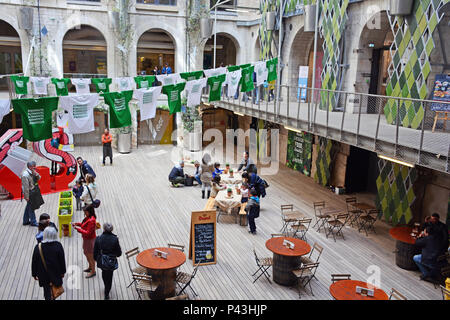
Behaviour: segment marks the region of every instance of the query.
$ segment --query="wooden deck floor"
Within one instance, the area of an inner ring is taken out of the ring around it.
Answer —
[[[136,246],[143,249],[174,243],[184,244],[188,248],[191,211],[202,209],[206,201],[201,199],[200,187],[170,188],[167,178],[172,165],[170,161],[171,146],[142,146],[129,154],[114,154],[114,166],[101,166],[101,147],[76,147],[76,156],[80,155],[90,163],[96,172],[99,191],[98,198],[103,201],[97,212],[99,222],[112,222],[124,252]],[[265,177],[270,185],[267,197],[262,200],[262,210],[257,222],[257,235],[250,235],[245,228],[234,223],[232,217],[221,217],[217,227],[217,265],[201,266],[192,284],[201,300],[243,299],[294,300],[299,299],[296,289],[281,286],[262,277],[254,284],[251,275],[257,268],[251,248],[255,247],[260,256],[271,256],[271,252],[266,249],[265,244],[271,233],[277,233],[281,226],[279,205],[289,203],[313,217],[312,201],[322,199],[332,206],[345,208],[344,196],[338,196],[319,186],[312,179],[282,167],[277,175]],[[394,262],[394,241],[388,235],[389,226],[382,222],[376,222],[377,234],[367,236],[349,227],[344,230],[345,240],[328,238],[312,229],[308,233],[308,242],[312,244],[317,241],[324,247],[317,273],[318,280],[312,282],[314,297],[308,293],[302,294],[302,300],[315,299],[326,300],[333,299],[328,291],[331,273],[351,273],[352,279],[367,280],[373,271],[367,272],[369,266],[378,266],[380,271],[381,288],[388,292],[393,286],[409,299],[441,299],[441,292],[431,284],[419,280],[419,273],[399,269]],[[31,259],[37,228],[21,225],[25,203],[18,201],[2,201],[2,215],[0,219],[0,300],[30,300],[43,299],[42,290],[31,276]],[[82,271],[87,264],[82,253],[82,240],[80,234],[74,232],[71,238],[64,237],[61,241],[65,250],[68,271],[64,280],[65,291],[60,300],[88,300],[103,299],[103,286],[100,269],[95,278],[85,279]],[[123,255],[119,260],[119,269],[115,271],[111,299],[138,299],[134,287],[126,288],[130,281],[130,275],[126,259]],[[43,212],[49,213],[56,224],[57,194],[43,196],[46,203],[36,213],[37,218]],[[188,259],[181,269],[189,273],[193,270],[192,261]],[[82,220],[82,211],[74,213],[74,221]],[[38,164],[44,162],[36,157]]]

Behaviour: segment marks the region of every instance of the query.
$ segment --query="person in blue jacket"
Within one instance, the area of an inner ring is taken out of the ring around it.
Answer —
[[[254,188],[256,191],[258,198],[263,197],[263,199],[266,195],[265,187],[265,183],[263,179],[259,177],[256,173],[243,171],[245,172],[242,174],[242,178],[246,180],[250,190],[251,189]]]
[[[172,184],[172,186],[177,187],[179,187],[179,184],[185,184],[185,180],[184,167],[184,161],[180,161],[179,164],[175,165],[172,169],[169,175],[169,180]]]
[[[216,177],[214,176],[221,175],[223,172],[224,171],[220,169],[220,163],[216,162],[215,161],[214,166],[215,170],[214,171],[212,174],[213,179]]]
[[[260,201],[258,196],[257,195],[257,191],[253,187],[250,191],[250,197],[248,202],[245,208],[245,210],[247,214],[249,229],[249,233],[256,234],[256,226],[255,221],[254,219],[259,217],[260,209]]]
[[[85,178],[87,174],[91,174],[95,179],[96,177],[96,175],[94,171],[91,166],[87,163],[87,161],[82,159],[82,157],[77,157],[77,162],[79,166],[80,170],[80,178],[82,182],[86,182]]]

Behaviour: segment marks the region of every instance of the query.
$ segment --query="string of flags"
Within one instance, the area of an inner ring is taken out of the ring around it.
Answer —
[[[0,124],[3,117],[10,112],[10,102],[15,112],[21,115],[23,130],[23,137],[30,141],[38,141],[52,138],[52,112],[60,108],[66,112],[64,119],[67,118],[69,134],[79,134],[94,131],[94,121],[93,110],[99,103],[99,97],[103,96],[105,104],[109,106],[110,120],[110,128],[119,128],[131,125],[131,113],[128,105],[132,99],[136,99],[141,113],[141,121],[154,118],[156,113],[156,105],[161,94],[167,95],[170,114],[181,111],[181,96],[183,91],[187,99],[186,107],[194,107],[200,105],[203,87],[209,86],[208,102],[220,101],[223,87],[227,86],[226,94],[231,97],[238,93],[239,87],[242,92],[248,92],[255,89],[254,83],[258,86],[266,82],[274,81],[277,76],[276,69],[279,58],[274,58],[269,60],[235,66],[231,66],[192,72],[176,73],[165,75],[141,75],[134,77],[120,77],[113,80],[119,91],[110,92],[110,86],[113,82],[112,78],[54,78],[44,77],[10,76],[16,94],[21,96],[33,93],[37,95],[48,95],[48,84],[53,83],[57,96],[33,98],[21,98],[9,100],[0,100]],[[69,95],[68,86],[69,82],[74,86],[76,91],[76,95]],[[94,85],[96,93],[90,93],[90,83]]]

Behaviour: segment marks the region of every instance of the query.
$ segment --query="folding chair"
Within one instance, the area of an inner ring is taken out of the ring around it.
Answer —
[[[307,264],[318,263],[323,250],[323,247],[321,246],[316,242],[317,243],[314,243],[313,247],[308,257],[301,256],[300,260],[302,264]],[[313,257],[313,255],[314,253],[315,257]]]
[[[345,240],[344,236],[342,232],[342,228],[347,224],[349,218],[349,214],[345,214],[339,214],[333,217],[328,218],[326,221],[327,225],[326,234],[327,239],[329,234],[332,234],[333,236],[335,242],[336,240],[335,234],[336,235],[340,234],[344,240]]]
[[[374,222],[375,223],[378,217],[380,211],[375,209],[371,209],[373,210],[369,210],[367,214],[363,215],[364,214],[359,215],[359,222],[360,220],[358,231],[359,233],[362,229],[366,232],[366,236],[368,236],[368,232],[371,228],[375,234]]]
[[[325,208],[325,201],[318,201],[320,202],[315,202],[313,203],[315,216],[316,220],[315,224],[313,226],[314,229],[318,224],[318,228],[317,231],[320,232],[320,229],[322,226],[323,228],[326,221],[326,219],[330,216],[321,213],[321,210]]]
[[[259,271],[260,273],[255,280],[254,278],[253,284],[254,283],[264,274],[267,279],[268,279],[269,283],[271,283],[270,276],[267,271],[273,264],[273,259],[270,257],[265,257],[260,259],[257,255],[256,251],[257,250],[253,249],[254,254],[256,263],[258,267],[258,269],[252,274],[253,278]]]
[[[292,271],[292,272],[297,279],[298,290],[299,294],[299,298],[301,298],[301,294],[300,291],[301,288],[306,289],[306,287],[309,283],[310,290],[312,295],[314,296],[310,282],[315,275],[316,270],[319,264],[320,263],[313,263],[311,264],[306,264],[302,266],[298,269]]]
[[[180,290],[177,295],[180,296],[188,286],[196,297],[198,295],[197,294],[194,290],[191,285],[191,281],[195,278],[199,265],[200,264],[202,260],[199,260],[197,264],[196,264],[192,273],[193,274],[189,274],[184,272],[177,272],[176,279],[177,284],[180,288]]]
[[[136,266],[136,265],[133,267],[130,260],[131,260],[131,258],[140,253],[140,251],[138,247],[137,247],[125,252],[125,253],[130,271],[132,275],[135,274],[146,274],[147,272],[146,268],[145,268],[141,266]],[[134,278],[133,280],[127,287],[127,288],[131,286],[135,281]]]
[[[168,247],[170,248],[174,248],[179,250],[183,252],[184,252],[185,245],[184,247],[184,245],[180,245],[176,244],[168,243]]]
[[[284,234],[286,231],[289,224],[290,223],[295,222],[295,219],[290,219],[285,216],[286,211],[293,211],[293,205],[291,204],[287,204],[289,205],[281,205],[281,216],[283,225],[280,231],[284,236]]]
[[[159,283],[153,280],[152,276],[144,274],[134,274],[132,275],[133,279],[134,284],[135,282],[135,287],[139,297],[142,301],[142,298],[141,294],[146,292],[150,294],[149,295],[155,291],[159,284]]]
[[[356,224],[357,227],[359,227],[358,224],[358,220],[359,216],[363,213],[363,211],[355,208],[353,206],[357,201],[356,197],[348,197],[345,199],[346,201],[347,212],[350,216],[349,223],[350,223],[352,227]]]
[[[442,296],[443,300],[450,300],[450,290],[446,289],[444,286],[440,285]]]
[[[389,300],[394,300],[391,298],[394,298],[396,300],[407,300],[407,298],[398,291],[396,289],[392,288],[389,296]]]
[[[351,275],[349,274],[331,274],[331,279],[332,283],[334,283],[338,281],[345,280],[351,280]]]
[[[292,225],[290,227],[293,231],[294,232],[292,236],[292,237],[296,237],[298,232],[300,235],[300,237],[299,238],[305,241],[307,241],[306,238],[306,234],[309,229],[310,223],[311,225],[312,219],[310,218],[303,218],[305,219],[300,219],[298,220]]]

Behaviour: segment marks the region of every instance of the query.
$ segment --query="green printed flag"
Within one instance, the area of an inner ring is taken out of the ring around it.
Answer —
[[[110,78],[92,78],[91,81],[95,86],[97,94],[98,93],[102,93],[100,92],[107,93],[109,92],[109,86],[112,82],[112,79]]]
[[[68,94],[68,83],[70,82],[70,78],[59,78],[61,79],[55,78],[51,78],[51,82],[55,85],[56,91],[57,96],[67,96]]]
[[[193,71],[195,72],[190,72],[180,73],[180,76],[181,78],[186,80],[187,81],[197,80],[203,77],[203,71]]]
[[[16,94],[28,94],[27,84],[29,81],[29,77],[25,76],[11,76],[10,78],[13,83],[14,83],[15,89]]]
[[[236,71],[240,69],[240,66],[228,66],[227,68],[228,72],[232,72]]]
[[[208,78],[207,82],[210,87],[209,100],[209,102],[216,101],[220,101],[221,97],[222,85],[226,78],[226,74],[221,74],[221,75],[210,77]]]
[[[242,69],[241,86],[241,91],[244,92],[248,92],[253,90],[254,89],[253,76],[254,68],[255,67],[252,66]]]
[[[267,82],[270,82],[276,79],[277,79],[277,69],[278,59],[277,57],[267,61],[266,64],[268,72]]]
[[[58,106],[58,97],[45,97],[36,99],[32,98],[28,99],[13,99],[12,101],[13,107],[15,112],[21,115],[23,132],[23,137],[29,141],[39,141],[51,138],[52,136],[52,112],[56,110]]]
[[[134,81],[136,82],[137,89],[146,88],[152,87],[152,86],[156,79],[156,76],[149,75],[147,76],[140,76],[134,77]]]
[[[180,83],[173,85],[174,84],[170,85],[163,86],[162,90],[163,94],[167,95],[168,99],[169,110],[170,110],[169,114],[172,114],[176,112],[180,112],[181,110],[181,97],[180,93],[184,90],[186,83],[187,82],[180,82]]]
[[[109,105],[110,115],[110,128],[119,128],[129,126],[131,125],[131,113],[129,107],[129,102],[132,98],[133,94],[133,90],[126,90],[128,91],[106,93],[102,94],[104,98],[105,103]]]

